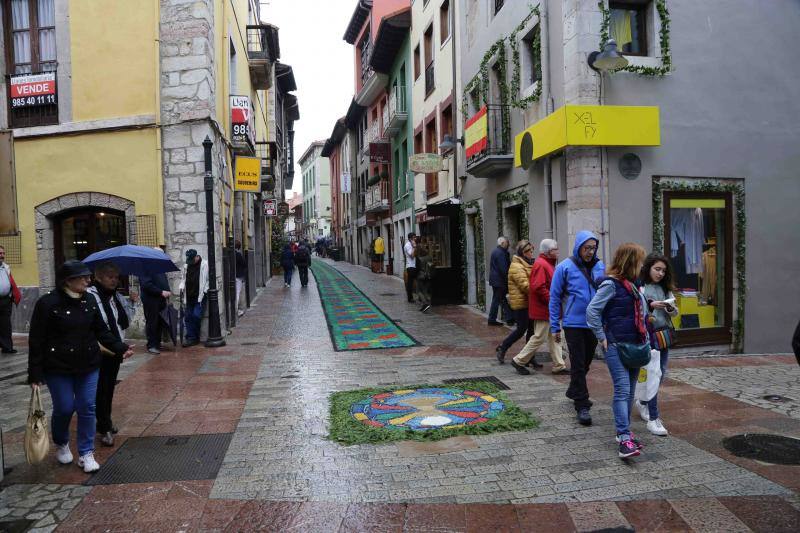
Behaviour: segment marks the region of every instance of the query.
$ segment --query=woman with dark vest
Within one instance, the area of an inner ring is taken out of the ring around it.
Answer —
[[[132,348],[114,336],[104,322],[96,300],[86,294],[92,274],[85,263],[69,259],[57,271],[57,288],[38,299],[34,309],[29,330],[29,357],[28,380],[32,388],[37,388],[46,383],[52,399],[53,409],[51,427],[58,463],[71,464],[73,457],[69,447],[69,427],[73,414],[77,411],[77,434],[78,466],[88,474],[100,468],[93,455],[96,424],[95,410],[99,368],[102,356],[100,345],[117,356],[127,358],[133,354]]]
[[[619,448],[619,457],[624,458],[638,456],[642,447],[630,430],[630,420],[639,368],[628,368],[622,363],[616,343],[642,344],[648,342],[648,335],[646,327],[647,313],[647,304],[635,285],[635,281],[639,273],[646,254],[642,247],[634,243],[624,243],[616,251],[612,263],[607,271],[608,276],[602,280],[595,295],[586,310],[587,323],[606,352],[606,361],[613,383],[613,409],[617,441]]]

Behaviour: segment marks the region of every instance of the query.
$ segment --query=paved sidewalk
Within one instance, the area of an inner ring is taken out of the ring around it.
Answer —
[[[419,347],[334,352],[313,278],[306,289],[269,283],[222,349],[198,347],[135,360],[118,387],[114,414],[121,431],[116,449],[97,448],[101,464],[130,437],[233,433],[216,479],[84,486],[88,476],[74,466],[56,467],[52,460],[36,467],[25,466],[21,446],[27,388],[14,379],[0,381],[0,400],[16,398],[3,413],[7,466],[13,467],[0,494],[0,522],[26,517],[45,531],[187,531],[588,531],[606,528],[634,528],[639,531],[800,531],[800,466],[779,466],[731,456],[721,445],[723,437],[750,431],[800,437],[800,421],[784,411],[754,401],[762,389],[796,399],[800,375],[787,357],[745,357],[714,359],[677,359],[659,397],[670,437],[650,437],[639,420],[633,425],[646,444],[644,456],[626,463],[616,458],[610,405],[611,383],[602,360],[595,363],[588,382],[595,402],[593,427],[579,427],[564,393],[569,378],[549,374],[549,365],[532,376],[519,376],[509,365],[497,366],[492,350],[508,330],[486,327],[485,317],[459,306],[436,308],[424,315],[406,301],[401,280],[342,263],[332,263],[391,318],[423,344]],[[539,429],[454,438],[434,443],[399,442],[377,445],[342,446],[327,440],[327,395],[336,390],[495,375],[509,386],[508,397],[541,421]],[[734,396],[730,375],[736,375]]]

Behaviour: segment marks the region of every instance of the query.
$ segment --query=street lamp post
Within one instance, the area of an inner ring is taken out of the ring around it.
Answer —
[[[219,305],[217,285],[214,219],[213,198],[214,180],[212,174],[212,159],[211,150],[213,143],[207,135],[203,142],[205,170],[204,182],[206,211],[208,258],[209,266],[209,287],[207,292],[209,320],[208,333],[205,347],[219,347],[227,344],[222,336],[219,315]]]

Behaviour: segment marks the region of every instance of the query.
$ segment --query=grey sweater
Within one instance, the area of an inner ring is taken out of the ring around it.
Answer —
[[[645,299],[648,303],[648,307],[650,314],[654,316],[653,329],[658,330],[668,327],[671,323],[671,317],[677,316],[679,312],[675,305],[668,311],[664,309],[649,309],[649,301],[663,301],[674,297],[671,292],[665,294],[665,292],[661,285],[650,283],[643,286],[641,291]]]

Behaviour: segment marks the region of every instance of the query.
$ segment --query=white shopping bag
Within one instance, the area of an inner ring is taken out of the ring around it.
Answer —
[[[660,356],[660,351],[652,349],[651,352],[651,357],[650,361],[646,366],[641,368],[639,373],[635,396],[636,401],[642,402],[646,402],[652,399],[657,393],[661,379]]]

